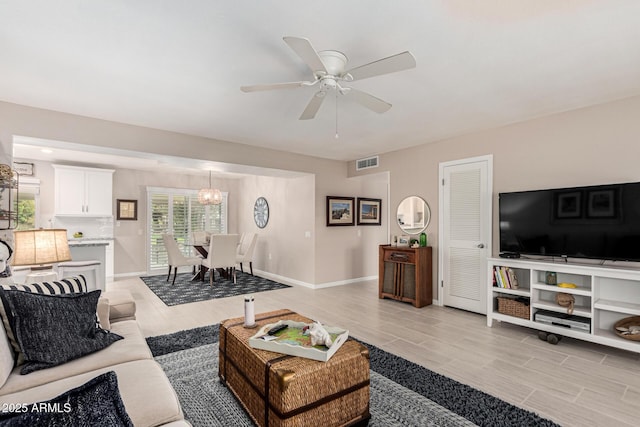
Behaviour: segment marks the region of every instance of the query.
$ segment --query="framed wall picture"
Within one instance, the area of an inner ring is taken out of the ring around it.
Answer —
[[[355,198],[353,197],[327,196],[326,201],[327,209],[326,226],[350,226],[354,225],[354,206]]]
[[[587,216],[590,218],[617,218],[617,195],[615,189],[606,189],[604,190],[599,190],[589,191],[587,195]]]
[[[13,162],[13,168],[16,172],[22,176],[33,176],[34,174],[34,165],[33,163],[21,162]]]
[[[117,199],[117,220],[137,220],[137,200],[133,200]]]
[[[381,199],[363,198],[357,198],[357,225],[381,225]]]
[[[570,192],[562,192],[556,194],[555,205],[555,215],[557,219],[573,219],[582,217],[582,192],[578,191],[574,191]]]
[[[397,247],[409,247],[410,241],[410,239],[409,235],[400,235],[399,237],[398,235]]]

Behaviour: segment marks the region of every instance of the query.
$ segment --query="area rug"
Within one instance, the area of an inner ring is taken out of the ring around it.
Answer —
[[[179,273],[174,284],[167,280],[167,275],[144,276],[140,278],[167,306],[171,306],[219,298],[223,298],[286,288],[290,286],[246,273],[238,272],[236,282],[220,277],[216,274],[215,282],[211,286],[208,281],[192,281],[193,274],[189,273]]]
[[[370,400],[371,419],[368,425],[373,427],[408,426],[558,426],[555,423],[473,388],[441,375],[369,344],[360,341],[369,348],[371,369]],[[155,358],[163,368],[179,397],[186,419],[195,426],[254,426],[252,422],[235,398],[217,379],[219,325],[214,325],[146,339]]]

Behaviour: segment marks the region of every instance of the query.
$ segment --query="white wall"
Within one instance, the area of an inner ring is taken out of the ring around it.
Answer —
[[[254,232],[259,235],[254,256],[254,268],[274,275],[291,279],[308,284],[314,284],[315,262],[315,238],[312,232],[314,225],[314,198],[315,178],[312,174],[300,178],[250,177],[243,179],[238,194],[240,205],[244,207],[238,218],[238,224],[243,232]],[[253,217],[253,207],[257,197],[265,197],[269,205],[269,220],[265,228],[261,229],[256,226]],[[311,232],[306,238],[307,231]]]
[[[438,228],[438,167],[441,162],[484,155],[493,153],[493,213],[493,244],[494,256],[499,252],[497,195],[501,192],[640,181],[640,143],[640,96],[567,112],[420,146],[409,149],[388,153],[380,156],[380,170],[389,171],[391,186],[391,206],[393,213],[401,200],[408,195],[422,196],[431,206],[432,220],[428,228],[429,243],[437,250]],[[364,176],[369,171],[355,171],[355,162],[350,162],[349,176]],[[437,295],[437,265],[434,251],[434,296]],[[400,234],[400,229],[392,222],[391,233]]]
[[[311,231],[311,237],[296,240],[296,244],[274,244],[271,263],[264,259],[265,248],[261,248],[261,267],[270,272],[315,285],[336,283],[376,275],[377,245],[388,240],[388,232],[384,227],[325,227],[325,198],[329,195],[372,197],[385,193],[377,188],[386,188],[386,184],[368,184],[368,180],[347,178],[347,162],[335,161],[205,138],[146,128],[0,102],[0,150],[10,154],[14,135],[158,154],[301,172],[313,175],[313,189],[306,180],[286,182],[292,193],[275,194],[276,216],[280,213],[277,204],[286,205],[285,210],[293,212],[296,233]],[[121,230],[126,241],[122,248],[131,263],[140,258],[141,248],[137,247],[132,236],[139,229]],[[257,191],[241,200],[234,215],[244,215],[252,211]],[[313,224],[299,223],[298,210],[313,218]],[[128,192],[114,194],[114,198],[132,198]],[[277,264],[272,262],[276,248],[278,253]],[[362,228],[362,235],[358,237],[356,228]],[[238,218],[238,227],[247,225]],[[297,200],[305,205],[296,206]],[[272,219],[276,225],[280,219]],[[278,231],[279,242],[283,241]],[[242,186],[247,189],[253,184]],[[136,225],[126,225],[130,229]]]
[[[177,173],[167,173],[131,170],[132,169],[115,169],[113,185],[114,215],[115,213],[115,199],[131,199],[138,200],[138,221],[116,221],[114,227],[115,247],[115,274],[123,274],[147,271],[146,260],[148,223],[147,218],[147,187],[163,187],[185,189],[199,189],[208,184],[208,179],[200,175],[192,175]],[[237,225],[238,203],[233,198],[238,192],[239,185],[237,179],[224,179],[216,178],[211,180],[213,186],[229,194],[228,214],[229,222],[228,233],[238,233]]]
[[[284,199],[301,198],[314,207],[311,243],[302,239],[305,257],[313,260],[310,267],[303,262],[300,271],[293,272],[300,280],[318,284],[330,283],[377,274],[377,244],[386,242],[389,234],[402,234],[393,220],[385,230],[389,218],[384,214],[382,227],[325,227],[325,199],[327,195],[372,197],[386,193],[386,185],[373,178],[349,178],[389,172],[390,200],[380,196],[393,214],[400,200],[409,195],[422,196],[431,206],[432,220],[427,230],[429,241],[437,253],[438,207],[438,166],[441,162],[488,154],[494,154],[494,250],[498,251],[497,230],[497,192],[631,181],[640,181],[640,169],[637,165],[640,154],[640,120],[640,96],[555,115],[380,155],[380,168],[356,173],[354,161],[348,164],[304,156],[98,120],[0,102],[0,151],[5,159],[10,154],[13,134],[102,146],[306,172],[314,176],[313,202],[308,201],[308,194],[273,195],[276,206]],[[257,190],[241,201],[237,226],[248,227],[247,211],[252,211]],[[277,259],[298,264],[298,252],[279,245]],[[261,258],[261,268],[282,272],[281,267]],[[306,230],[306,223],[294,226],[296,234]],[[249,184],[242,184],[243,191],[258,184],[249,180]],[[305,187],[308,183],[293,183],[293,188]],[[438,274],[434,264],[434,280]]]
[[[294,273],[300,280],[318,284],[329,283],[377,274],[377,243],[385,243],[389,234],[401,234],[395,222],[391,220],[388,231],[383,227],[325,227],[325,199],[327,195],[372,197],[385,192],[386,185],[373,178],[347,178],[372,175],[384,171],[389,171],[390,199],[380,196],[393,214],[400,200],[409,195],[421,195],[430,205],[433,219],[427,230],[429,241],[437,252],[438,206],[438,166],[441,162],[488,154],[494,154],[494,250],[498,251],[497,230],[497,192],[633,181],[640,181],[640,169],[637,165],[640,154],[640,120],[640,96],[511,125],[381,155],[379,168],[356,173],[354,161],[348,164],[184,135],[109,122],[0,102],[0,152],[6,160],[9,156],[13,134],[188,157],[308,172],[314,176],[313,202],[309,201],[307,194],[273,195],[276,206],[284,199],[301,198],[312,207],[314,219],[311,242],[301,243],[306,257],[313,260],[311,268],[303,263],[300,271]],[[238,209],[238,226],[248,227],[247,211],[251,211],[259,190],[243,199]],[[287,259],[290,264],[298,263],[298,253],[281,245],[278,249],[278,261]],[[281,267],[261,258],[261,267],[279,272]],[[244,191],[259,184],[250,180],[241,186]],[[307,231],[305,222],[295,226],[295,233]],[[310,185],[304,181],[292,184],[293,189]],[[383,225],[390,219],[383,215]],[[434,280],[438,274],[434,267]]]
[[[314,230],[314,176],[310,174],[299,178],[281,178],[254,176],[223,179],[216,177],[212,178],[212,185],[228,194],[228,213],[229,233],[256,232],[259,238],[253,267],[285,278],[310,284],[314,284],[314,232],[307,239],[304,232]],[[115,275],[146,272],[147,228],[147,187],[161,187],[198,189],[208,184],[208,180],[201,175],[155,173],[128,169],[116,169],[114,173],[113,188],[114,214],[116,199],[129,199],[138,200],[138,219],[134,221],[112,221],[115,240]],[[51,162],[15,159],[34,163],[34,177],[41,180],[41,193],[39,219],[44,226],[63,226],[72,232],[82,230],[86,237],[96,237],[87,232],[94,219],[74,218],[55,219],[54,214],[54,170]],[[256,197],[266,197],[270,206],[270,217],[268,225],[263,229],[256,227],[253,217],[253,207]]]

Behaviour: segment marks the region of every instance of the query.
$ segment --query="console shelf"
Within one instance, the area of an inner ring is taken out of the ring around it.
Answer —
[[[528,297],[530,296],[530,290],[528,289],[505,289],[493,288],[501,294],[510,295]]]
[[[533,308],[561,313],[567,313],[567,309],[556,304],[553,302],[549,301],[547,302],[535,302],[531,304]],[[573,316],[574,315],[585,317],[591,317],[591,308],[583,306],[574,306]]]
[[[628,268],[609,267],[581,264],[558,263],[532,260],[492,258],[488,260],[488,292],[487,325],[491,328],[493,320],[508,322],[555,334],[597,343],[635,352],[640,353],[640,341],[627,340],[614,333],[614,324],[621,319],[632,316],[640,316],[640,270]],[[556,304],[556,298],[559,293],[570,294],[575,300],[573,315],[583,318],[580,325],[588,325],[588,329],[568,328],[546,320],[546,324],[536,320],[536,313],[541,310],[554,313],[567,313],[567,308]],[[498,296],[530,301],[529,318],[516,317],[498,311]],[[519,285],[517,289],[503,288],[495,285],[494,269],[503,267],[515,273]],[[549,272],[553,272],[557,283],[574,283],[576,288],[567,288],[545,283]]]
[[[556,293],[560,292],[577,295],[587,296],[591,296],[592,292],[590,289],[578,288],[560,288],[556,285],[536,284],[532,286],[535,289],[544,290]]]
[[[602,299],[595,302],[594,307],[596,309],[628,314],[633,315],[640,316],[640,303],[630,303],[617,301],[613,300],[608,300]]]

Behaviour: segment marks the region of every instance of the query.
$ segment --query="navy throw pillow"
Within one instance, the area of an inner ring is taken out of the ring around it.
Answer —
[[[27,374],[38,370],[56,366],[102,349],[123,338],[119,335],[103,330],[98,326],[96,312],[100,290],[87,293],[59,295],[36,294],[19,291],[4,291],[5,304],[10,309],[13,320],[11,327],[25,359],[20,374]]]
[[[10,427],[34,426],[45,427],[76,426],[107,427],[129,427],[134,425],[126,411],[119,392],[116,373],[109,371],[94,378],[82,385],[45,402],[40,402],[29,404],[20,404],[15,412],[0,412],[0,425]]]

